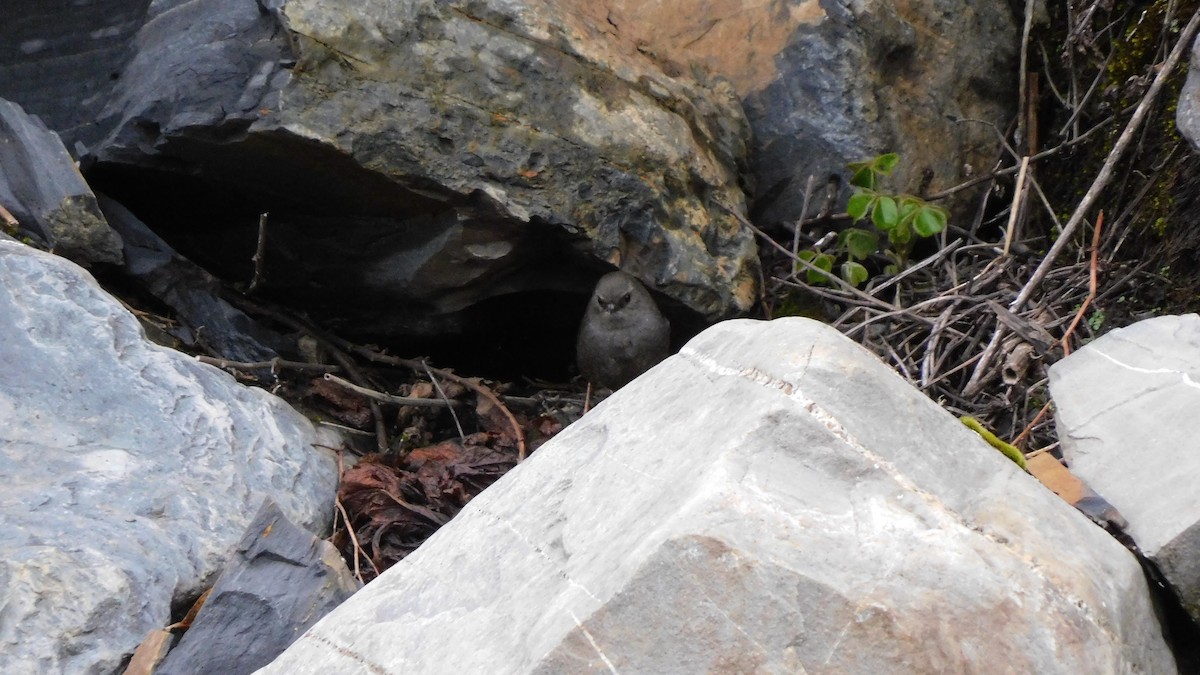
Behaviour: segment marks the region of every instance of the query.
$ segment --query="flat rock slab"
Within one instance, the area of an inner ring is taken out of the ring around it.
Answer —
[[[201,675],[205,674],[242,675],[268,664],[309,627],[361,587],[334,546],[288,521],[275,503],[266,501],[236,547],[236,554],[218,579],[192,625],[159,667],[154,670],[155,675]]]
[[[457,673],[952,672],[1174,672],[1174,664],[1150,607],[1145,579],[1131,554],[871,355],[829,327],[800,318],[769,322],[735,321],[718,324],[599,406],[478,497],[419,549],[318,623],[261,673]]]
[[[113,673],[150,630],[169,624],[171,604],[192,598],[217,573],[265,497],[273,498],[291,519],[316,532],[328,526],[338,470],[331,454],[313,444],[337,444],[284,402],[262,390],[241,386],[230,375],[182,354],[147,342],[135,317],[104,292],[84,270],[67,261],[0,236],[0,486],[0,673]]]
[[[1200,315],[1192,314],[1151,319],[1109,332],[1050,368],[1050,388],[1056,408],[1056,421],[1063,452],[1073,471],[1116,507],[1129,522],[1128,531],[1148,557],[1156,562],[1192,617],[1200,621],[1200,492],[1196,488],[1200,470]]]

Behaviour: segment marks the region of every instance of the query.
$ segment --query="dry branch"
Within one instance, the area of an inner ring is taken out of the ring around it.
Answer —
[[[1103,164],[1100,171],[1052,246],[1030,278],[1009,306],[1009,310],[1014,313],[1020,311],[1041,283],[1063,249],[1070,241],[1075,231],[1095,204],[1113,176],[1117,163],[1121,160],[1151,108],[1154,101],[1200,27],[1200,11],[1196,11],[1184,29],[1167,59],[1158,69],[1156,76]],[[976,395],[982,387],[994,356],[1004,336],[1004,325],[997,322],[991,339],[964,390],[966,396]]]

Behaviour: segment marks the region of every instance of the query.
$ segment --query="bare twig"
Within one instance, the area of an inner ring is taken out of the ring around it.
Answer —
[[[1070,107],[1064,95],[1056,85],[1050,72],[1049,67],[1051,60],[1043,43],[1039,41],[1039,48],[1042,56],[1043,72],[1046,81],[1050,87],[1052,93],[1062,107],[1066,108]]]
[[[375,436],[374,432],[370,431],[363,431],[363,430],[348,426],[331,422],[327,420],[319,420],[318,425],[324,427],[336,429],[345,434],[363,436]]]
[[[801,208],[800,217],[797,221],[794,227],[792,246],[793,263],[792,268],[792,275],[795,276],[798,270],[797,263],[798,259],[800,236],[804,219],[807,218],[808,210],[815,181],[815,176],[810,174],[807,180]]]
[[[1061,342],[1062,348],[1065,356],[1070,354],[1070,337],[1082,319],[1085,313],[1097,294],[1098,276],[1098,256],[1101,232],[1103,221],[1103,211],[1100,211],[1094,228],[1089,279],[1089,292],[1076,314],[1074,319],[1064,333]]]
[[[1027,88],[1028,60],[1029,41],[1037,0],[1025,0],[1024,19],[1019,57],[1018,88],[1018,111],[1019,109],[1017,136],[1019,140],[1026,135],[1028,119],[1025,113],[1028,108],[1029,92]],[[1030,145],[1022,141],[1017,141],[1028,149]]]
[[[348,350],[374,362],[397,365],[421,372],[428,368],[429,372],[467,387],[486,399],[494,405],[509,422],[518,446],[518,461],[523,461],[527,455],[527,449],[524,431],[517,420],[496,394],[475,379],[461,377],[449,371],[429,366],[423,361],[390,356],[365,347],[353,344],[338,338],[332,338],[338,343],[342,345]]]
[[[1059,137],[1065,137],[1070,129],[1074,126],[1085,105],[1096,90],[1107,72],[1108,65],[1115,51],[1109,53],[1102,65],[1098,68],[1097,73],[1091,85],[1080,101],[1074,106],[1074,110],[1069,118],[1058,133]]]
[[[924,355],[921,361],[920,376],[920,386],[923,390],[928,387],[931,378],[935,376],[938,365],[934,357],[938,352],[938,343],[942,336],[943,331],[949,323],[952,313],[957,308],[957,302],[946,307],[940,315],[931,330],[925,346]]]
[[[368,399],[368,405],[372,413],[375,429],[377,449],[380,453],[386,453],[390,446],[382,413],[377,402],[372,399]],[[363,386],[368,381],[353,360],[342,350],[326,346],[332,356],[346,371],[352,378]]]
[[[263,279],[263,269],[265,257],[265,248],[267,236],[267,226],[269,214],[265,212],[260,215],[258,226],[258,233],[256,250],[252,258],[254,265],[254,271],[252,279],[247,291],[248,295],[254,293]]]
[[[925,200],[932,201],[940,200],[964,190],[999,177],[1015,174],[1019,171],[1019,165],[1014,165],[975,177],[955,186],[924,196]],[[1098,122],[1085,132],[1070,140],[1053,147],[1030,156],[1030,162],[1036,162],[1055,155],[1083,142],[1115,120],[1118,116],[1110,116]],[[964,119],[959,121],[973,121]]]
[[[1009,310],[1015,313],[1023,306],[1038,287],[1061,252],[1111,179],[1117,165],[1132,141],[1162,88],[1186,49],[1192,42],[1200,25],[1200,11],[1196,11],[1184,29],[1167,59],[1158,69],[1156,76],[1106,159],[1097,176],[1057,238],[1035,271],[1010,305]],[[979,361],[964,391],[968,397],[978,392],[1003,337],[1003,326],[997,322],[992,338]]]
[[[1025,180],[1029,164],[1029,156],[1022,158],[1012,202],[1010,208],[1010,215],[1006,231],[1002,256],[1009,255],[1018,219],[1025,193]]]
[[[322,346],[346,372],[357,385],[366,387],[369,381],[343,349],[337,343],[349,344],[334,337],[306,322],[284,313],[258,303],[244,296],[231,294],[227,296],[229,300],[253,311],[267,316],[290,327],[294,330],[308,334]],[[389,446],[386,427],[377,401],[367,398],[374,422],[378,453],[387,453]]]
[[[340,514],[344,523],[354,551],[354,576],[361,583],[365,583],[362,577],[359,562],[360,556],[365,557],[372,567],[377,578],[380,571],[371,558],[363,550],[358,540],[350,518],[339,496],[335,495],[335,507]],[[337,452],[339,483],[344,475],[345,469],[341,452]],[[336,531],[336,522],[334,528]]]
[[[216,367],[241,370],[259,370],[268,369],[272,372],[278,372],[281,368],[301,372],[331,373],[341,370],[339,366],[292,361],[279,358],[275,358],[267,361],[251,362],[242,362],[205,356],[197,354],[196,360]]]
[[[877,294],[894,285],[925,268],[936,264],[946,258],[962,245],[962,239],[955,239],[934,254],[895,275],[877,287],[871,289],[871,294]]]
[[[446,407],[453,409],[456,405],[462,405],[447,398],[437,399],[398,396],[353,384],[346,380],[331,374],[325,374],[324,379],[362,395],[382,402],[415,407],[441,408]]]
[[[454,407],[445,392],[437,378],[432,371],[428,364],[423,364],[425,367],[425,371],[431,382],[436,390],[448,407],[454,423],[459,434],[461,443],[465,446],[467,444],[463,428]]]
[[[1082,222],[1110,180],[1117,164],[1133,139],[1166,81],[1178,63],[1182,54],[1191,43],[1200,25],[1200,11],[1197,11],[1182,32],[1171,53],[1158,70],[1157,75],[1106,159],[1098,175],[1029,281],[1019,294],[1009,310],[1016,311],[1024,304],[1053,264],[1058,255],[1070,240],[1075,230]]]
[[[1052,404],[1051,402],[1047,401],[1040,410],[1031,422],[1026,426],[1022,432],[1013,439],[1012,445],[1020,447],[1031,433],[1036,425],[1049,410]],[[1027,459],[1030,457],[1027,454]]]
[[[765,241],[794,261],[799,263],[807,270],[818,272],[824,275],[842,290],[870,304],[891,310],[896,308],[864,292],[844,281],[837,275],[821,269],[797,256],[792,256],[790,251],[776,242],[767,234],[752,224],[742,215],[730,207],[718,202],[719,206],[735,217],[741,224],[755,233]]]
[[[1097,9],[1102,3],[1097,1],[1092,3],[1081,17],[1071,26],[1071,30],[1068,36],[1068,41],[1076,41],[1081,39],[1086,28],[1090,26],[1091,20],[1093,15]]]
[[[365,558],[371,565],[376,577],[380,575],[380,571],[372,559],[362,548],[358,541],[355,531],[344,506],[341,502],[340,498],[335,497],[335,505],[341,516],[346,528],[347,533],[351,540],[354,552],[354,576],[361,583],[365,583],[361,573],[360,565],[359,561],[360,557]]]
[[[1040,146],[1040,134],[1038,114],[1040,94],[1038,73],[1031,72],[1027,74],[1028,84],[1026,106],[1024,117],[1027,123],[1026,134],[1026,150],[1028,154],[1036,153]]]

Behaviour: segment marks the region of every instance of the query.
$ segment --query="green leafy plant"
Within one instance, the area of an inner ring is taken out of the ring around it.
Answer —
[[[842,259],[838,272],[842,279],[855,286],[861,285],[871,276],[862,262],[879,250],[881,236],[887,240],[883,254],[891,260],[883,272],[893,275],[908,265],[908,258],[917,239],[936,235],[946,227],[947,211],[913,195],[889,193],[880,189],[881,179],[892,174],[900,159],[896,153],[887,153],[863,162],[851,163],[848,167],[852,173],[850,183],[854,192],[847,205],[847,212],[856,223],[869,219],[875,228],[851,227],[841,231],[832,252],[804,251],[798,256],[818,269],[807,269],[806,276],[809,283],[827,283],[837,260]]]

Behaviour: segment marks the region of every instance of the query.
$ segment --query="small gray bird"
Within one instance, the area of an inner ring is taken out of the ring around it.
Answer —
[[[623,272],[618,271],[607,274],[600,279],[590,300],[579,331],[576,348],[577,364],[584,375],[592,384],[616,390],[665,358],[669,352],[670,327],[666,318],[662,315],[650,294],[636,278]]]

